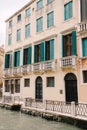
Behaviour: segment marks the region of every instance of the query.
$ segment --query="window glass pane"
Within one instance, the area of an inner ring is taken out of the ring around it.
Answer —
[[[68,19],[72,18],[73,14],[73,8],[72,1],[70,1],[70,2],[64,5],[64,20],[68,20]]]
[[[9,21],[9,27],[12,27],[12,21],[13,20]]]
[[[21,14],[17,16],[17,20],[18,22],[21,21]]]
[[[43,17],[42,17],[38,19],[37,18],[36,25],[36,31],[39,32],[43,30]]]
[[[47,14],[47,27],[50,27],[54,25],[54,12],[50,12],[52,13]]]
[[[54,77],[47,77],[47,87],[54,87],[55,85]]]
[[[83,83],[87,83],[87,71],[83,71]]]
[[[47,3],[49,3],[53,1],[54,0],[47,0]]]
[[[5,80],[5,92],[10,92],[10,80]]]
[[[64,49],[63,47],[64,51],[63,49],[64,55],[64,57],[69,56],[73,55],[72,54],[72,34],[67,34],[69,35],[64,36]]]
[[[9,34],[8,37],[8,45],[11,45],[12,43],[12,34]]]
[[[37,10],[38,10],[43,7],[43,0],[39,0],[37,3]]]
[[[30,36],[30,24],[29,24],[25,26],[25,36],[26,38]]]
[[[29,87],[30,85],[30,79],[24,79],[24,85],[25,87]]]
[[[17,41],[21,40],[21,29],[20,29],[18,30],[17,31]]]
[[[29,9],[26,9],[25,14],[27,16],[25,17],[30,16],[30,14],[31,8],[27,8]]]

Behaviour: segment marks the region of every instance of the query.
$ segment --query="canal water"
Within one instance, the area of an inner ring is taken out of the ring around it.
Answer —
[[[48,121],[44,119],[43,119],[40,117],[35,117],[24,114],[22,114],[19,112],[13,112],[8,110],[2,109],[0,107],[0,130],[82,130],[82,129],[74,127],[74,126],[63,123],[61,123],[53,121]]]

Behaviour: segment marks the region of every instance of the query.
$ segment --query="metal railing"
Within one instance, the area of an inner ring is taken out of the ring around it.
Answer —
[[[61,101],[54,101],[46,100],[46,110],[48,110],[52,111],[65,113],[70,114],[71,112],[71,105],[69,104],[66,105],[66,103]]]
[[[33,100],[35,99],[29,98],[25,98],[25,106],[27,107],[31,107],[41,109],[45,108],[44,107],[43,104],[44,106],[43,102],[39,101],[41,100],[38,101]]]
[[[46,113],[46,111],[48,111],[57,112],[61,114],[69,115],[70,116],[71,115],[72,117],[72,115],[76,117],[77,116],[83,117],[87,117],[87,104],[83,104],[81,103],[75,104],[75,102],[68,103],[61,101],[57,101],[47,100],[44,102],[42,102],[38,101],[40,102],[33,100],[35,99],[29,98],[25,98],[25,107],[29,107],[33,108],[44,109]]]

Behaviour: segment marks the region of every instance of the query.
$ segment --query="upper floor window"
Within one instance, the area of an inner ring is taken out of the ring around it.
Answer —
[[[82,49],[83,57],[86,57],[87,55],[87,38],[83,38],[82,41]]]
[[[20,66],[20,51],[16,51],[15,53],[14,51],[14,67]]]
[[[8,68],[12,67],[12,54],[5,54],[5,62],[4,60],[5,65],[4,68]]]
[[[31,8],[29,8],[25,10],[25,14],[27,16],[25,17],[30,16],[31,10]]]
[[[29,47],[24,49],[23,52],[23,65],[31,64],[32,58],[32,47],[30,45]]]
[[[36,20],[36,31],[39,32],[43,30],[43,17],[42,17]]]
[[[12,34],[9,34],[8,37],[8,45],[11,45],[12,43]]]
[[[27,24],[25,27],[25,36],[26,38],[30,36],[30,24]]]
[[[38,10],[43,7],[43,0],[39,0],[37,3],[37,10]]]
[[[5,80],[5,92],[10,92],[10,82],[9,84],[10,80]]]
[[[45,60],[50,60],[54,59],[54,39],[50,40],[45,42]]]
[[[18,22],[21,21],[21,14],[17,16],[17,20]]]
[[[43,42],[42,42],[39,44],[34,46],[34,63],[41,62],[47,60],[45,61],[49,60],[53,60],[54,58],[54,39],[51,39],[51,40]]]
[[[47,14],[47,26],[48,28],[52,26],[54,26],[54,12],[53,11]]]
[[[69,56],[76,55],[76,31],[74,31],[70,34],[62,36],[62,56],[64,57]]]
[[[20,41],[21,39],[21,29],[17,30],[17,41]]]
[[[69,2],[68,3],[64,5],[64,20],[68,20],[68,19],[72,18],[73,14],[73,2],[71,1]]]
[[[87,20],[87,0],[80,0],[81,10],[81,21]]]
[[[9,21],[9,28],[12,27],[12,21],[13,20]]]
[[[50,3],[54,0],[47,0],[47,3]]]

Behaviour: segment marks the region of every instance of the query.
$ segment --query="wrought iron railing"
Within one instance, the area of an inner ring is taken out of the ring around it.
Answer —
[[[44,108],[43,104],[44,105],[40,100],[38,101],[33,100],[35,99],[29,98],[25,98],[25,106],[27,107],[31,107],[41,109],[42,109]]]
[[[61,101],[53,101],[47,100],[46,103],[46,110],[54,111],[59,112],[70,114],[71,112],[71,105],[69,104],[66,105],[66,103]]]

